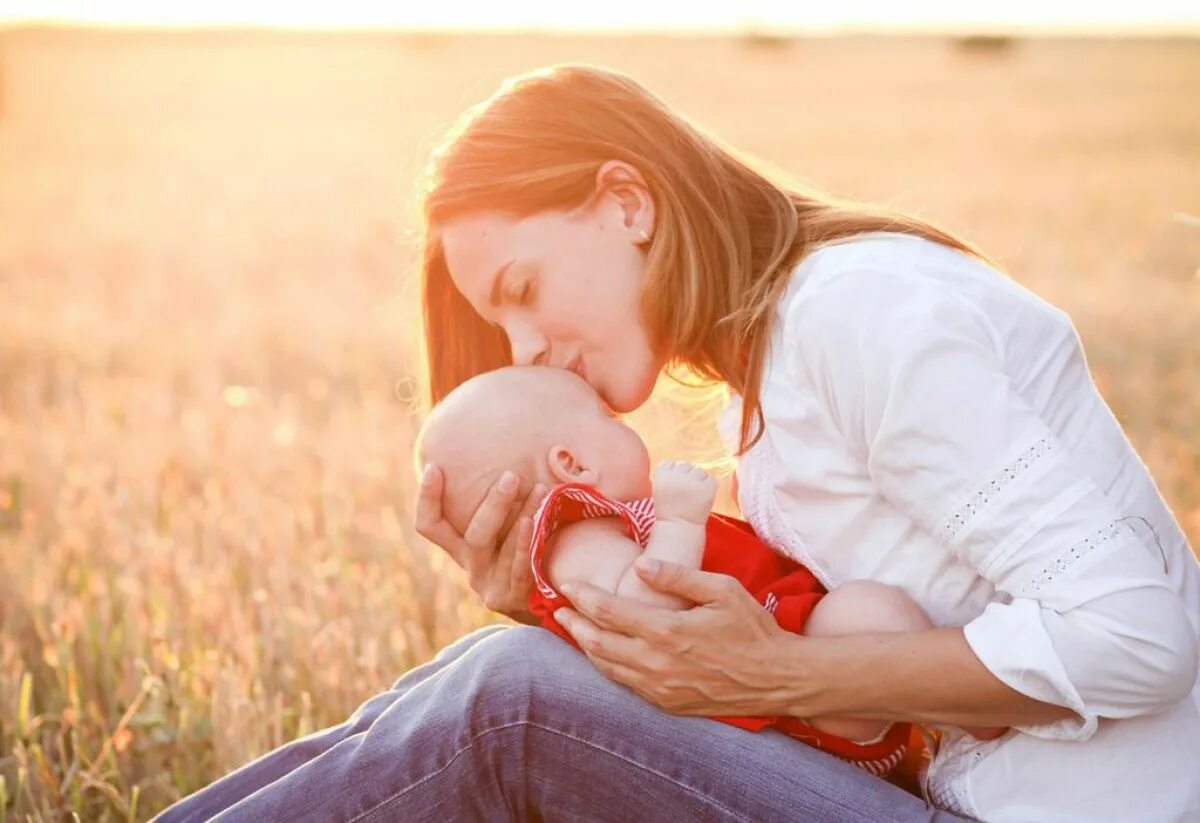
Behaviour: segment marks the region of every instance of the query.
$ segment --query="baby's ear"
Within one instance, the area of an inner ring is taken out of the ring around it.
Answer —
[[[549,472],[560,482],[565,483],[571,482],[594,483],[596,479],[596,473],[583,465],[573,450],[562,444],[556,444],[550,448],[547,456]]]

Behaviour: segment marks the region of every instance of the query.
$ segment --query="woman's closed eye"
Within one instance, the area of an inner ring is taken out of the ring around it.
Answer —
[[[518,294],[517,299],[518,305],[524,306],[532,303],[534,292],[531,281],[526,281],[521,288]]]
[[[515,292],[509,292],[505,299],[506,302],[513,302],[518,306],[524,307],[532,305],[536,294],[533,285],[533,281],[526,280]],[[500,331],[504,331],[504,325],[495,322],[491,322],[487,324]]]
[[[515,294],[509,292],[508,300],[513,302],[520,307],[525,307],[533,302],[534,290],[530,281],[526,281]],[[494,329],[503,331],[504,327],[500,322],[489,322],[489,325]]]

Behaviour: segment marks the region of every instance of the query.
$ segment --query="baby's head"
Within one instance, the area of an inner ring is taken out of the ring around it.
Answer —
[[[432,462],[442,470],[445,480],[442,503],[444,517],[462,534],[478,505],[505,469],[519,475],[521,497],[539,482],[551,486],[566,482],[585,482],[613,499],[630,500],[651,495],[649,456],[645,444],[635,432],[614,415],[585,381],[567,369],[538,366],[509,366],[477,376],[457,387],[433,409],[417,437],[416,460],[418,468]]]

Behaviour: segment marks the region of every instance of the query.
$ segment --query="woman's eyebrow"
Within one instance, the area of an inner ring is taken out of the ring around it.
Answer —
[[[503,282],[504,276],[507,271],[515,261],[515,258],[505,263],[498,268],[493,276],[493,280],[489,297],[489,305],[494,307],[499,305],[503,288]]]

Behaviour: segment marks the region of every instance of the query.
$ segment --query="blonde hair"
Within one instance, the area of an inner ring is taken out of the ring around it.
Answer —
[[[504,332],[485,323],[452,284],[437,230],[441,224],[463,214],[493,210],[516,217],[580,206],[593,194],[598,168],[613,158],[627,162],[641,173],[656,205],[656,227],[649,250],[641,303],[642,319],[657,350],[667,354],[669,375],[685,370],[707,381],[723,381],[744,400],[738,454],[750,448],[762,434],[761,379],[773,311],[795,265],[816,247],[867,232],[886,231],[918,235],[986,260],[983,254],[964,241],[928,223],[888,209],[838,198],[808,187],[785,186],[754,168],[753,162],[694,126],[631,78],[614,71],[583,65],[560,65],[509,78],[490,98],[467,110],[432,157],[423,194],[424,239],[422,291],[429,402],[434,405],[469,377],[513,362]]]

